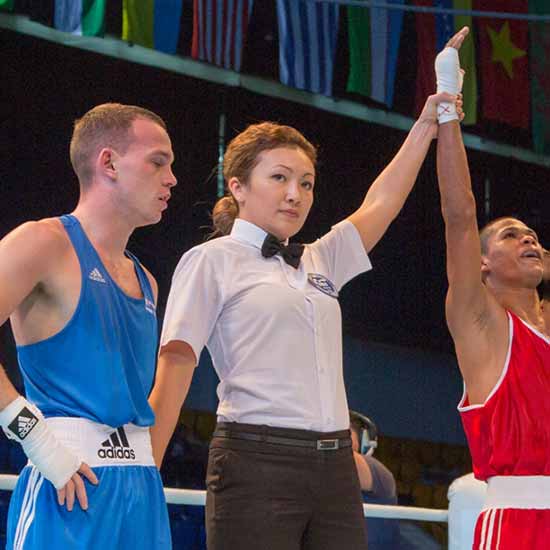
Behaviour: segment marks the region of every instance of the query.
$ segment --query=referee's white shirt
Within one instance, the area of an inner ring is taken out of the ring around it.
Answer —
[[[218,420],[320,431],[325,432],[349,428],[348,408],[343,378],[342,355],[341,313],[337,299],[321,291],[308,281],[308,274],[319,274],[329,279],[338,290],[353,277],[372,268],[355,225],[345,219],[322,238],[306,246],[298,269],[288,266],[279,254],[268,259],[261,256],[261,249],[266,233],[263,229],[237,218],[230,235],[212,240],[191,249],[183,255],[175,271],[167,304],[160,345],[176,340],[188,342],[198,359],[204,346],[208,348],[220,381],[217,392],[219,397]]]

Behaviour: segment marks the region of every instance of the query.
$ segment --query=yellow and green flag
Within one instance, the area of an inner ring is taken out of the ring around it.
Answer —
[[[123,24],[122,39],[128,42],[167,53],[176,53],[179,38],[182,7],[182,0],[123,0]]]
[[[471,15],[455,15],[454,20],[454,30],[456,32],[465,26],[469,26],[470,32],[469,37],[465,40],[459,51],[461,66],[465,71],[463,87],[463,98],[464,102],[463,106],[465,117],[462,124],[469,125],[477,124],[477,109],[478,89],[476,72],[475,53],[474,27]],[[472,10],[472,0],[453,0],[453,8],[463,10]]]

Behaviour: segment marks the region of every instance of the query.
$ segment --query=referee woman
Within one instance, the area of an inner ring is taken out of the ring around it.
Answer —
[[[437,135],[437,104],[456,98],[446,93],[431,96],[395,158],[371,185],[360,208],[317,241],[307,245],[288,244],[288,240],[302,228],[314,200],[316,150],[296,129],[267,122],[250,126],[230,142],[224,158],[224,175],[229,193],[216,204],[212,217],[219,236],[185,252],[174,273],[162,331],[157,378],[150,400],[157,417],[151,434],[155,459],[160,466],[203,346],[207,346],[220,379],[218,421],[210,449],[207,476],[206,526],[208,550],[360,550],[367,547],[361,495],[351,447],[348,409],[343,379],[341,321],[337,292],[353,277],[371,268],[368,255],[401,209],[415,181],[432,139]]]

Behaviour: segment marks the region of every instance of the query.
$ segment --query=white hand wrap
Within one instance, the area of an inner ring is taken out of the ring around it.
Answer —
[[[456,95],[462,90],[463,74],[460,68],[459,56],[457,49],[450,47],[445,47],[437,56],[435,62],[435,67],[437,83],[437,92],[447,92]],[[438,106],[438,120],[439,124],[459,119],[455,103],[441,102]]]
[[[48,427],[46,422],[40,410],[20,396],[0,412],[0,424],[7,437],[20,443],[27,456],[42,474],[47,479],[58,489],[63,487],[80,467],[81,460],[59,442]]]

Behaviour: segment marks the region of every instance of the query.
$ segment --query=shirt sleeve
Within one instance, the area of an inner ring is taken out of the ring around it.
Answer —
[[[397,504],[396,487],[396,483],[392,474],[386,466],[372,456],[365,456],[364,458],[368,465],[371,471],[373,482],[372,490],[367,493],[375,498],[390,504]]]
[[[212,332],[223,305],[221,281],[219,270],[215,269],[213,259],[204,246],[198,246],[185,253],[178,264],[173,276],[165,313],[160,342],[161,347],[174,340],[183,341],[190,345],[195,355],[197,361]]]
[[[314,266],[320,273],[330,279],[338,290],[354,277],[361,273],[370,270],[372,266],[364,247],[359,233],[353,224],[347,219],[337,224],[325,235],[313,243],[307,246],[311,255]]]

